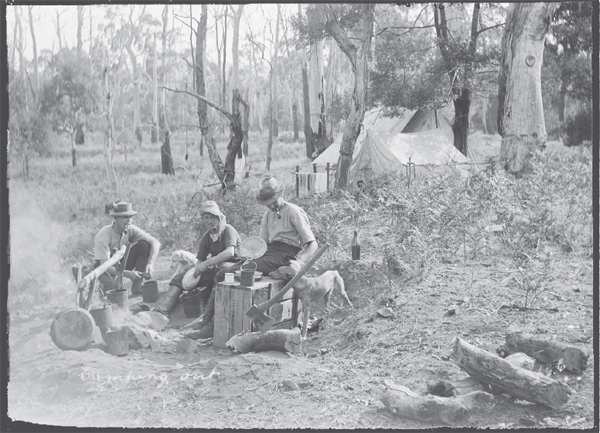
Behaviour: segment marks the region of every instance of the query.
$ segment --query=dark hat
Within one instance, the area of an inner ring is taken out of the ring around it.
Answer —
[[[137,212],[133,211],[131,203],[129,203],[121,201],[114,204],[113,207],[112,211],[110,213],[111,216],[132,216],[137,214]]]
[[[210,200],[204,202],[201,207],[201,215],[203,215],[207,213],[210,214],[214,215],[220,218],[223,216],[223,215],[215,201],[210,201]]]
[[[256,197],[257,202],[262,205],[268,205],[273,202],[277,200],[282,194],[284,190],[284,186],[277,181],[273,176],[268,176],[263,178],[259,188],[259,192]]]

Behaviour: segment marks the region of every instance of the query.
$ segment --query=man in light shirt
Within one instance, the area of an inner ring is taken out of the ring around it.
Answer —
[[[95,237],[94,244],[94,267],[98,267],[107,260],[124,245],[131,245],[124,270],[122,275],[132,281],[131,291],[133,295],[141,294],[141,289],[144,277],[151,278],[155,261],[158,255],[161,244],[154,237],[132,224],[133,216],[137,214],[130,203],[120,201],[113,204],[110,213],[114,218],[114,222],[102,228]],[[117,265],[111,267],[99,277],[104,292],[116,288]]]

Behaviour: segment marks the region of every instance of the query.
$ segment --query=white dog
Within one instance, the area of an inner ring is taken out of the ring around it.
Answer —
[[[194,267],[198,260],[197,259],[194,254],[184,250],[177,250],[172,253],[171,264],[171,269],[176,269],[174,276],[184,272],[185,272]]]

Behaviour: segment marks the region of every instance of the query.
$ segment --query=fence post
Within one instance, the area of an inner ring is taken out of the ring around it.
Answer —
[[[296,197],[299,197],[299,177],[300,165],[296,166]]]

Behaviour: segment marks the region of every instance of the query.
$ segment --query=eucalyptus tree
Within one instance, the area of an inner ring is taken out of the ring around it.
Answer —
[[[500,157],[506,169],[516,174],[521,174],[525,170],[529,156],[533,149],[542,147],[547,139],[541,90],[541,68],[543,60],[544,42],[549,29],[552,17],[559,4],[554,2],[547,3],[510,3],[502,43],[501,67],[498,78],[499,92],[498,129],[502,139]]]
[[[325,19],[324,30],[335,39],[341,49],[349,60],[354,74],[354,87],[350,112],[343,131],[338,168],[336,172],[336,186],[341,189],[347,185],[347,176],[356,142],[360,132],[366,109],[369,78],[368,59],[371,52],[371,45],[373,30],[375,3],[341,5],[321,4],[317,5]]]
[[[58,133],[65,133],[70,137],[72,153],[72,165],[76,167],[75,137],[78,125],[90,115],[97,105],[98,93],[96,83],[89,75],[90,68],[86,65],[90,60],[86,54],[77,55],[76,48],[64,49],[53,56],[46,67],[46,73],[49,77],[43,87],[40,99],[40,110],[49,120],[53,129]]]

